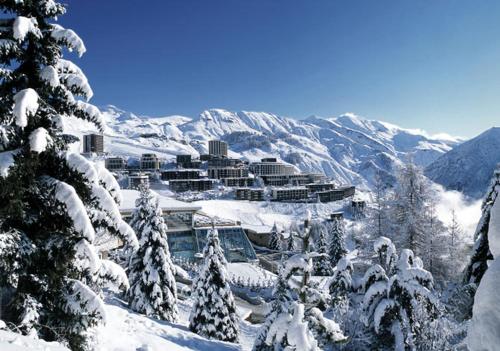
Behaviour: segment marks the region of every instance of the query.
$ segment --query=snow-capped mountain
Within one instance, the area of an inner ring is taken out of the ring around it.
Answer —
[[[322,118],[313,116],[303,120],[288,118],[265,112],[232,112],[221,109],[208,110],[193,118],[183,116],[153,117],[138,116],[110,105],[101,109],[107,122],[105,145],[107,153],[118,155],[136,157],[145,152],[155,152],[161,157],[169,159],[180,153],[198,154],[207,152],[207,141],[216,137],[228,142],[230,147],[230,156],[241,157],[251,161],[264,157],[275,156],[298,167],[303,171],[322,172],[342,183],[353,183],[359,185],[369,185],[377,171],[392,175],[395,166],[409,157],[422,166],[426,166],[460,142],[458,139],[446,136],[430,137],[424,131],[404,129],[388,123],[363,119],[353,114],[346,114],[336,118]],[[76,135],[79,127],[68,122],[67,131]],[[88,131],[90,126],[80,129]]]
[[[500,163],[500,128],[496,127],[488,130],[478,136],[459,145],[449,152],[443,155],[437,159],[426,168],[425,173],[430,179],[440,184],[449,189],[458,190],[471,197],[478,198],[483,196],[490,182],[496,165]]]

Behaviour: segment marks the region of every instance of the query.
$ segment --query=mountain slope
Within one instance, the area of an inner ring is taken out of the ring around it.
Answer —
[[[195,154],[207,152],[207,141],[216,137],[229,143],[231,156],[244,158],[253,161],[268,156],[277,156],[285,161],[295,165],[304,171],[323,172],[338,182],[369,186],[375,174],[380,172],[390,177],[397,165],[411,156],[420,165],[425,166],[457,144],[459,140],[451,138],[434,138],[427,136],[424,132],[404,129],[387,123],[367,120],[349,113],[337,118],[328,118],[310,117],[304,120],[291,119],[264,112],[234,112],[218,109],[205,110],[197,117],[172,116],[155,118],[138,116],[109,105],[102,109],[108,126],[105,132],[105,150],[111,154],[138,158],[142,152],[154,152],[166,159],[172,159],[176,154],[185,153]],[[68,133],[79,134],[78,129],[89,131],[90,126],[81,126],[72,121],[65,126]]]
[[[500,163],[500,128],[496,127],[488,130],[476,137],[459,145],[452,150],[437,159],[426,168],[425,173],[430,179],[442,185],[448,189],[458,190],[471,197],[478,198],[482,197],[488,186],[496,165]]]

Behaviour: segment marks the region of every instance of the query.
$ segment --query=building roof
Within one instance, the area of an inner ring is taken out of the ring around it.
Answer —
[[[171,198],[163,196],[157,194],[160,201],[160,206],[163,211],[197,211],[202,210],[200,206],[193,205],[189,203],[181,201]],[[135,208],[135,201],[139,196],[139,191],[135,190],[125,189],[121,190],[123,200],[119,208],[121,212],[132,212]]]

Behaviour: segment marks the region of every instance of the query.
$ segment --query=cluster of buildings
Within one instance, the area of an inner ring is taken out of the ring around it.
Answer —
[[[250,162],[236,158],[231,158],[228,154],[229,148],[226,142],[219,140],[209,140],[208,145],[208,154],[203,154],[196,158],[188,154],[176,155],[175,163],[167,164],[159,159],[157,155],[153,153],[142,154],[138,163],[130,166],[123,157],[105,157],[105,167],[114,173],[125,173],[128,177],[128,189],[137,189],[139,185],[153,181],[163,181],[173,192],[202,192],[212,190],[219,186],[234,188],[235,200],[262,201],[313,202],[331,202],[353,197],[355,193],[355,186],[338,187],[323,174],[299,172],[294,166],[280,161],[276,158],[264,158],[257,162]],[[91,134],[84,136],[83,148],[84,153],[91,153],[104,154],[104,141],[102,135]]]

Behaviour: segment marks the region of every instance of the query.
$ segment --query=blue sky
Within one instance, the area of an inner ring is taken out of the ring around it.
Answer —
[[[265,111],[296,118],[304,118],[312,114],[327,117],[352,112],[371,119],[381,119],[410,128],[421,128],[433,133],[442,132],[469,137],[500,123],[500,0],[469,1],[453,0],[426,1],[344,0],[127,0],[68,0],[68,14],[59,19],[62,24],[75,30],[85,41],[88,51],[82,59],[76,61],[85,71],[95,92],[94,104],[113,104],[136,113],[155,116],[174,114],[193,116],[208,108]]]

